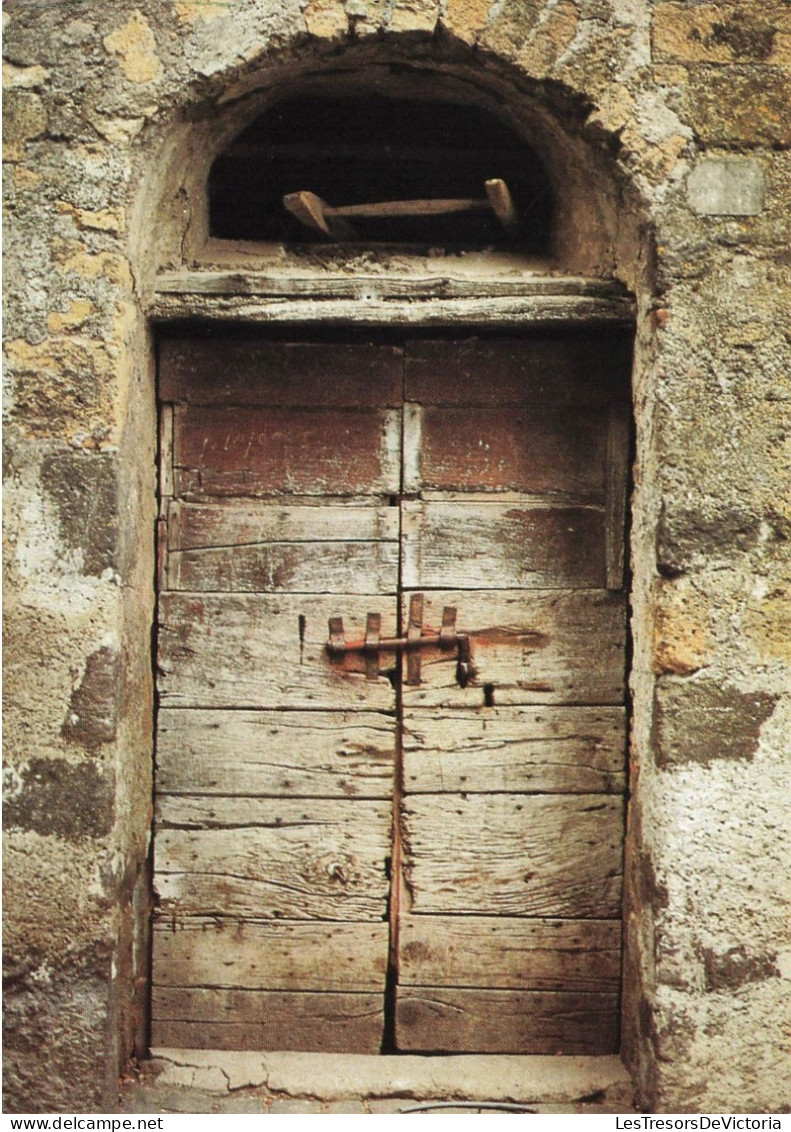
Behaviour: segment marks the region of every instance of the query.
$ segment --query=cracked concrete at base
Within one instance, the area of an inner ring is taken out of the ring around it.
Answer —
[[[490,1055],[463,1055],[442,1057],[354,1055],[283,1052],[261,1054],[232,1051],[153,1049],[149,1070],[156,1075],[157,1087],[196,1088],[206,1093],[224,1095],[241,1089],[262,1088],[281,1097],[314,1098],[327,1102],[364,1098],[400,1097],[421,1100],[444,1099],[541,1103],[552,1105],[576,1104],[586,1099],[617,1106],[632,1104],[631,1080],[618,1056],[570,1057]]]

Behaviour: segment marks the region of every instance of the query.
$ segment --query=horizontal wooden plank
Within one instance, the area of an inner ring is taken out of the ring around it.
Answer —
[[[575,591],[555,590],[492,591],[480,593],[465,591],[430,591],[425,594],[424,627],[437,630],[441,624],[443,606],[456,606],[458,631],[470,633],[474,677],[463,689],[458,683],[454,656],[436,649],[422,649],[421,685],[403,687],[404,706],[480,706],[492,697],[495,704],[618,704],[624,702],[626,617],[624,596],[599,590]]]
[[[164,796],[159,799],[155,857],[155,886],[164,915],[210,915],[307,920],[379,921],[385,917],[388,888],[386,860],[390,853],[392,814],[388,802],[309,799],[298,800],[176,796]]]
[[[404,502],[403,507],[402,545],[403,549],[403,585],[414,588],[509,589],[524,587],[603,587],[606,581],[604,523],[603,511],[593,508],[509,503],[448,503]]]
[[[478,795],[412,795],[405,798],[402,809],[402,833],[404,844],[404,873],[415,914],[466,914],[608,919],[620,916],[623,830],[623,800],[608,795]]]
[[[233,500],[202,504],[173,501],[168,508],[168,550],[201,550],[213,548],[236,548],[272,542],[301,544],[305,543],[350,541],[361,542],[397,541],[399,536],[399,511],[397,507],[387,506],[321,503],[314,506],[286,506],[279,504]]]
[[[547,493],[570,492],[579,495],[580,499],[598,501],[604,498],[607,447],[606,416],[596,407],[586,410],[542,405],[529,407],[453,406],[427,406],[420,410],[420,470],[419,487],[431,490]],[[405,437],[405,445],[417,431],[413,428]]]
[[[626,396],[631,363],[631,338],[624,334],[600,334],[574,337],[540,336],[495,340],[468,338],[464,340],[414,340],[407,343],[405,362],[405,395],[407,400],[429,405],[473,404],[498,406],[557,402],[571,404],[602,404],[611,398]]]
[[[176,494],[196,497],[261,496],[328,496],[392,494],[400,489],[401,415],[399,410],[274,409],[254,407],[205,407],[177,406],[174,415],[174,477]]]
[[[357,592],[375,595],[392,590],[398,571],[398,544],[375,542],[320,542],[309,544],[271,542],[262,545],[170,552],[168,562],[168,585],[170,589],[199,592],[279,592],[321,594]]]
[[[348,407],[398,406],[402,400],[403,352],[401,347],[387,345],[335,343],[284,343],[248,336],[215,333],[211,336],[162,336],[159,346],[161,400],[188,402],[192,404]]]
[[[325,796],[389,798],[393,784],[396,723],[392,716],[363,712],[313,712],[180,709],[161,708],[158,717],[157,746],[157,790],[162,793],[180,793],[261,796]]]
[[[563,793],[621,793],[625,784],[626,721],[624,708],[561,707],[557,708],[492,706],[473,709],[408,709],[405,714],[403,740],[403,780],[406,793],[483,793],[506,792]]]
[[[155,988],[152,993],[152,1046],[170,1048],[199,1048],[266,1051],[270,1050],[375,1054],[380,1052],[383,1028],[383,995],[371,993],[314,993],[230,990],[193,990],[181,988]]]
[[[360,706],[368,710],[394,710],[395,692],[386,676],[366,680],[363,657],[356,655],[331,662],[326,650],[329,617],[342,615],[348,636],[364,636],[367,613],[372,607],[382,613],[382,636],[395,635],[395,597],[344,595],[330,597],[244,594],[234,595],[167,593],[161,595],[158,665],[161,703],[165,706],[282,708],[342,710]],[[380,653],[382,672],[393,664],[393,654]]]
[[[194,273],[180,290],[156,290],[146,311],[154,322],[181,322],[203,326],[207,320],[222,323],[291,327],[300,332],[309,326],[335,329],[339,324],[364,328],[401,327],[413,333],[416,327],[443,329],[450,327],[512,330],[516,332],[539,328],[547,330],[634,326],[635,306],[633,299],[619,295],[588,294],[523,293],[518,284],[493,285],[475,284],[466,291],[444,279],[412,287],[397,283],[392,287],[381,276],[369,283],[350,279],[341,288],[333,287],[330,279],[309,280],[299,289],[295,278],[291,284],[263,286],[263,292],[249,290],[246,280],[236,286],[226,281],[219,292],[202,287],[203,273]]]
[[[616,994],[596,994],[494,990],[455,990],[448,988],[399,989],[396,1008],[396,1043],[399,1050],[417,1052],[601,1055],[618,1052],[618,1000]]]
[[[175,928],[166,918],[154,923],[152,985],[164,987],[242,988],[256,990],[368,991],[383,993],[388,956],[388,925],[383,922],[373,924],[268,922],[221,919],[196,918],[180,920]]]
[[[273,271],[270,264],[266,270],[238,269],[239,245],[232,245],[233,270],[210,264],[221,263],[228,241],[210,241],[211,263],[201,268],[162,272],[156,278],[156,292],[163,294],[194,294],[294,296],[345,298],[353,299],[365,291],[395,298],[488,297],[597,297],[631,301],[621,283],[599,277],[561,274],[544,270],[518,274],[510,273],[501,278],[491,275],[485,278],[428,274],[422,270],[412,274],[391,272],[367,275],[337,272],[333,274],[322,268],[311,275],[298,275]],[[246,247],[250,255],[255,252],[255,244]],[[436,151],[432,148],[432,160],[436,161]],[[333,139],[332,152],[336,153],[336,145]]]
[[[617,993],[620,983],[621,955],[621,920],[536,920],[502,917],[468,916],[423,916],[403,914],[399,921],[398,981],[400,986],[440,986],[596,993]]]

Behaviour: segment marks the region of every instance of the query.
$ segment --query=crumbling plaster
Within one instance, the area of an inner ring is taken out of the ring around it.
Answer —
[[[123,1060],[144,1045],[147,861],[150,816],[156,429],[151,332],[145,315],[156,270],[199,259],[207,227],[202,185],[213,157],[274,95],[307,82],[419,84],[498,107],[543,153],[559,200],[555,249],[563,268],[622,278],[639,300],[634,383],[636,443],[632,529],[632,801],[629,820],[624,1047],[641,1103],[657,1111],[782,1111],[788,1107],[791,954],[787,785],[791,654],[789,268],[791,11],[779,0],[119,0],[10,0],[4,7],[7,359],[6,444],[6,1111],[67,1111],[109,1107]],[[724,193],[715,169],[737,160],[754,187],[752,212]]]

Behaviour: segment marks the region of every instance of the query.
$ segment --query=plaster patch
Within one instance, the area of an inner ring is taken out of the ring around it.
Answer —
[[[724,158],[709,158],[699,162],[689,175],[687,182],[687,192],[690,205],[699,215],[744,216],[758,215],[762,211],[764,202],[764,177],[761,165],[756,159]]]

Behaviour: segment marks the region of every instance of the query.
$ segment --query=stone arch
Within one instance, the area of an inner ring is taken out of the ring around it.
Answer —
[[[477,52],[446,34],[441,39],[389,34],[370,42],[352,39],[319,49],[310,41],[264,54],[241,69],[230,63],[225,73],[214,77],[209,96],[197,85],[185,91],[182,101],[151,152],[132,225],[140,280],[150,280],[156,269],[197,258],[208,234],[207,178],[215,158],[254,120],[282,99],[307,94],[320,97],[324,91],[363,98],[369,92],[415,100],[444,99],[483,108],[502,120],[535,149],[546,170],[554,193],[555,213],[552,236],[552,259],[566,272],[621,279],[634,290],[638,246],[647,225],[648,208],[617,159],[620,144],[616,134],[607,135],[591,118],[594,102],[585,92],[534,78],[498,57]]]

